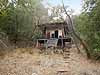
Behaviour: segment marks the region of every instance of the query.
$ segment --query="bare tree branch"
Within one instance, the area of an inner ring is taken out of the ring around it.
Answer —
[[[70,15],[67,13],[66,8],[65,8],[63,0],[62,0],[63,8],[66,15],[66,14],[69,20],[69,21],[70,22],[68,26],[69,31],[74,41],[77,48],[79,52],[79,48],[75,39],[74,36],[76,37],[80,42],[82,44],[86,52],[87,55],[87,58],[90,58],[91,56],[90,55],[89,49],[87,48],[86,44],[83,41],[75,32],[73,28],[73,23],[71,18]],[[70,25],[70,26],[69,26]],[[70,27],[70,28],[69,28]]]

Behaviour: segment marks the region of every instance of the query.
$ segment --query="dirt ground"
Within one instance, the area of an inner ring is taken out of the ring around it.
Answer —
[[[29,49],[28,48],[26,49],[18,49],[11,51],[13,52],[7,53],[6,52],[6,56],[0,58],[0,75],[100,75],[100,64],[98,62],[94,62],[90,60],[87,60],[83,55],[79,54],[78,55],[76,49],[72,48],[71,50],[70,48],[70,53],[69,58],[65,59],[62,54],[55,54],[51,52],[50,52],[47,54],[44,53],[40,54],[38,49],[33,48]]]

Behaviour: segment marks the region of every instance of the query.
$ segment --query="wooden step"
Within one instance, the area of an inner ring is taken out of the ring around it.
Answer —
[[[65,56],[62,58],[66,59],[71,58],[69,56]]]
[[[64,54],[64,56],[71,56],[69,55],[71,54],[68,53]]]
[[[66,52],[71,52],[69,51],[63,51]]]
[[[71,62],[67,60],[65,61],[63,62],[65,63],[69,63]]]
[[[64,54],[70,54],[70,52],[64,52]]]
[[[68,75],[69,71],[59,71],[58,70],[57,75]]]

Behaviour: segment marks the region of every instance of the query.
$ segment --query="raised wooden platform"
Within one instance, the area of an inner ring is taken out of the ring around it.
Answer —
[[[42,47],[46,47],[44,48],[49,47],[62,47],[60,48],[67,47],[69,44],[71,47],[71,38],[51,38],[49,39],[37,39],[37,45],[35,45],[39,48]]]

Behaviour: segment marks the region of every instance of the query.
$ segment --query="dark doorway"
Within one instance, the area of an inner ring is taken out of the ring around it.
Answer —
[[[55,38],[54,35],[55,34],[52,34],[52,38]]]
[[[56,30],[55,33],[55,38],[58,38],[58,30]]]

